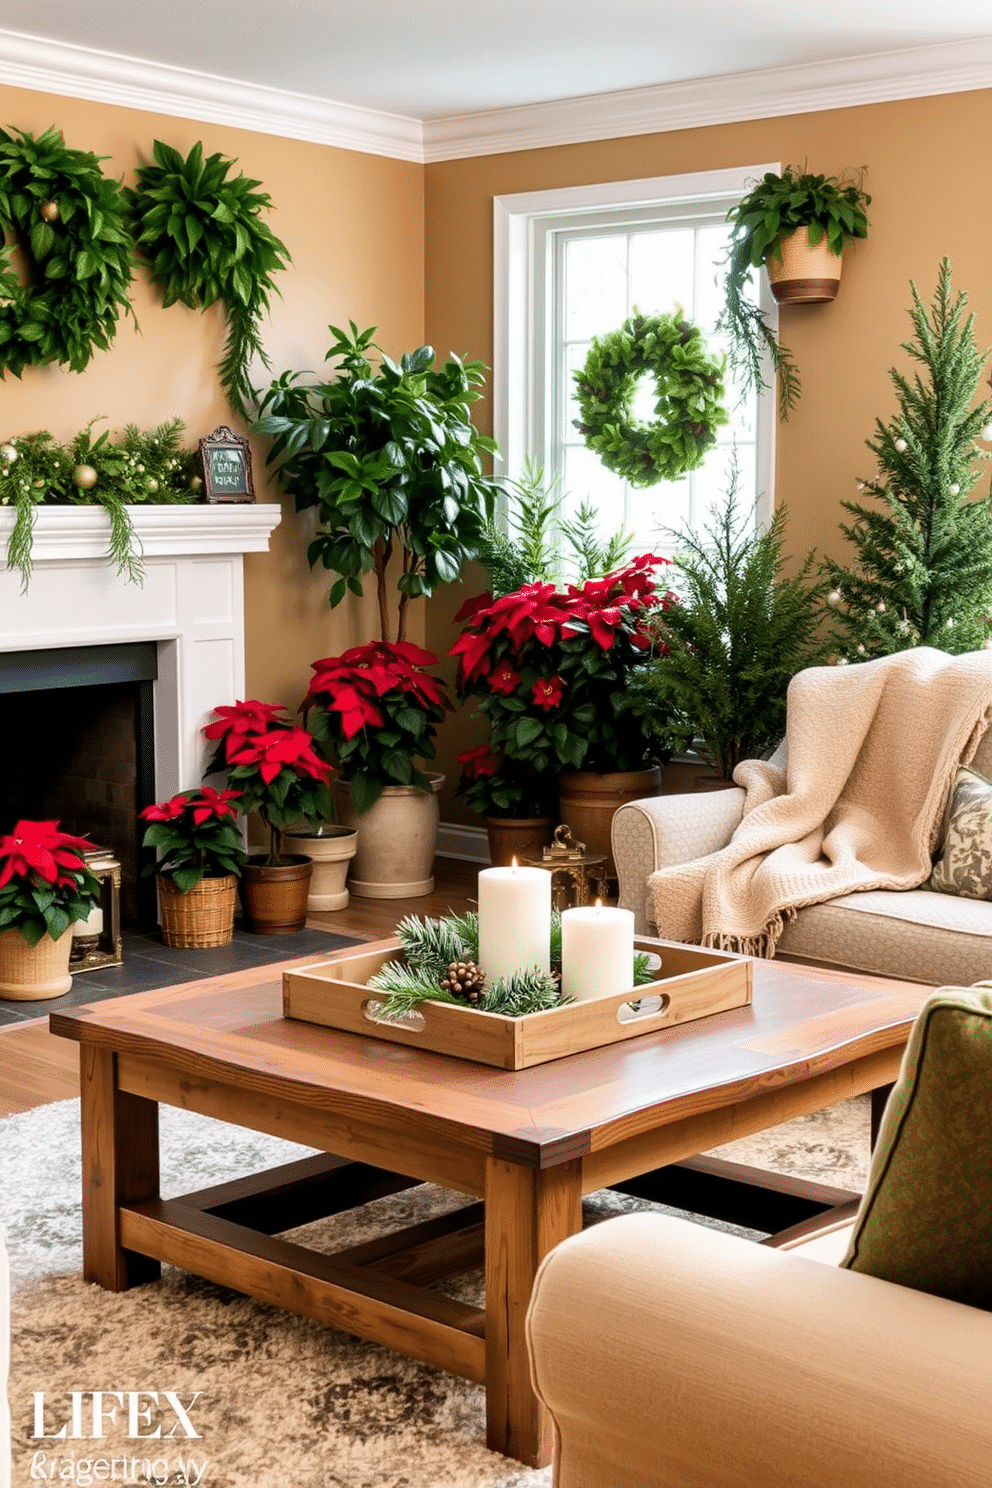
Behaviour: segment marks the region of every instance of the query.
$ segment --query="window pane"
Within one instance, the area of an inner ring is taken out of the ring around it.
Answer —
[[[700,228],[697,234],[698,262],[694,320],[712,345],[713,329],[723,307],[723,290],[725,271],[724,261],[730,237],[730,227],[724,223],[716,226]]]
[[[628,304],[648,315],[670,314],[679,306],[689,317],[693,315],[695,269],[695,233],[691,228],[633,234],[630,246],[630,285]]]
[[[605,467],[596,454],[579,445],[567,448],[564,453],[562,488],[564,499],[562,510],[563,516],[573,515],[584,501],[593,502],[599,513],[599,532],[606,537],[625,524],[625,483]]]
[[[565,301],[564,332],[566,340],[584,339],[616,329],[627,316],[627,239],[624,235],[569,239],[565,245]]]

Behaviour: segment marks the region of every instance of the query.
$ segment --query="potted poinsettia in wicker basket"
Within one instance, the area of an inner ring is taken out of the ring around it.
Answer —
[[[311,664],[314,675],[301,709],[320,747],[329,753],[340,772],[338,795],[343,821],[358,828],[358,843],[350,881],[352,891],[365,898],[416,897],[430,892],[439,821],[436,795],[445,777],[420,769],[416,761],[434,758],[436,729],[452,706],[441,682],[426,670],[438,660],[431,652],[409,642],[374,641]]]
[[[305,928],[309,886],[313,865],[311,859],[303,854],[283,852],[282,833],[301,820],[314,827],[334,814],[329,785],[333,767],[316,754],[310,732],[292,723],[282,706],[250,700],[214,708],[219,718],[204,728],[205,737],[217,746],[205,773],[224,772],[229,786],[240,793],[240,810],[259,814],[269,833],[269,852],[250,855],[241,873],[242,897],[249,928],[261,934],[291,933]]]
[[[68,969],[72,938],[69,928],[73,922],[86,920],[100,898],[100,883],[80,855],[93,847],[87,839],[59,831],[58,822],[21,820],[9,835],[0,837],[0,997],[21,1000],[49,999],[69,992],[73,981]]]
[[[181,793],[164,802],[148,806],[139,815],[147,825],[142,845],[160,850],[160,860],[143,871],[157,873],[162,936],[166,945],[182,949],[224,946],[232,940],[238,877],[246,860],[234,802],[240,799],[240,791],[217,791],[209,786]]]

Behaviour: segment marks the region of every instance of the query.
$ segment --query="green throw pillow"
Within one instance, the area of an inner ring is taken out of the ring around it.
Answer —
[[[947,813],[941,857],[934,867],[929,882],[930,888],[945,893],[982,900],[992,899],[992,782],[968,767],[961,767],[957,773]]]
[[[927,1000],[914,1025],[898,1079],[886,1107],[866,1189],[843,1266],[901,1284],[992,1311],[992,993],[987,982],[972,988],[940,988]]]

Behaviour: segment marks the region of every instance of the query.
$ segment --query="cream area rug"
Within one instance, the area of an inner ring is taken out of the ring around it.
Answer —
[[[79,1103],[70,1100],[0,1120],[0,1224],[6,1233],[12,1276],[12,1488],[43,1482],[201,1484],[206,1488],[495,1488],[549,1488],[552,1471],[528,1469],[486,1449],[482,1388],[347,1335],[165,1267],[162,1282],[115,1295],[81,1281]],[[739,1160],[855,1189],[863,1185],[868,1157],[868,1106],[863,1097],[718,1150]],[[166,1107],[161,1108],[162,1192],[173,1195],[293,1160],[303,1148]],[[427,1185],[293,1232],[308,1243],[331,1251],[466,1203],[462,1197]],[[603,1191],[586,1204],[590,1222],[651,1205]],[[103,1398],[99,1438],[93,1435],[93,1395],[95,1391],[120,1392]],[[138,1392],[131,1405],[142,1440],[129,1435],[127,1392]],[[459,1280],[459,1294],[478,1293],[478,1276]]]

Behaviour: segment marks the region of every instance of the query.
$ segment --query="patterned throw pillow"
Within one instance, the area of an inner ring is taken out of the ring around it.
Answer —
[[[988,981],[971,988],[942,987],[929,997],[914,1024],[897,1082],[887,1104],[848,1252],[841,1265],[909,1287],[992,1311],[992,1206],[989,1194],[992,1145],[992,993]]]
[[[941,857],[934,867],[929,882],[929,887],[940,892],[982,900],[992,900],[992,782],[970,768],[964,767],[958,770],[948,811]]]

